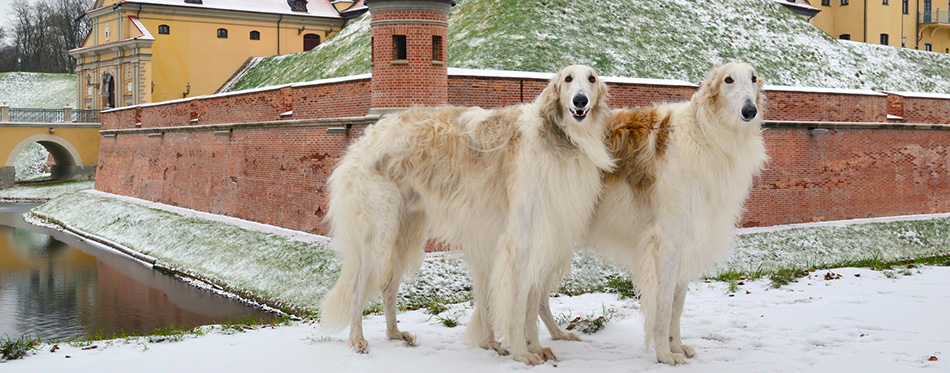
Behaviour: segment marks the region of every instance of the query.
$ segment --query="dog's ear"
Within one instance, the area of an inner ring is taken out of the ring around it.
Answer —
[[[722,80],[721,75],[723,70],[721,66],[716,66],[709,72],[703,82],[700,83],[697,91],[693,96],[692,100],[705,105],[711,105],[713,100],[718,96]]]
[[[607,105],[607,102],[609,98],[609,91],[608,86],[599,75],[597,78],[597,96],[598,102],[596,102],[594,108],[595,110],[602,111],[605,115],[609,113],[609,109]]]
[[[563,69],[557,72],[544,90],[540,94],[536,101],[539,108],[539,114],[545,122],[545,127],[554,127],[558,128],[563,115],[563,106],[560,102],[561,91],[564,71]]]

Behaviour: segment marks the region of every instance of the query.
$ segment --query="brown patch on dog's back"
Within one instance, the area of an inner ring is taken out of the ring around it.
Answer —
[[[605,176],[607,183],[625,181],[634,188],[640,190],[652,187],[656,181],[656,161],[663,157],[668,145],[670,130],[670,113],[662,113],[654,107],[649,108],[613,110],[611,120],[608,125],[606,142],[608,150],[617,161],[617,166],[614,172]]]
[[[472,148],[482,152],[494,150],[514,145],[519,141],[520,135],[517,124],[517,120],[522,113],[521,109],[517,107],[509,107],[496,110],[482,122],[477,125],[471,132]]]

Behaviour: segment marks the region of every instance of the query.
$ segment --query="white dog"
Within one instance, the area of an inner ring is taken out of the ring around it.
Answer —
[[[722,256],[730,243],[745,199],[753,181],[767,159],[761,129],[765,99],[760,78],[748,64],[731,63],[712,70],[689,102],[665,104],[649,108],[613,111],[607,135],[608,148],[617,161],[617,168],[604,178],[604,196],[595,211],[585,245],[616,260],[630,270],[640,299],[647,346],[655,342],[657,361],[672,365],[686,363],[685,357],[694,357],[695,351],[681,341],[680,324],[688,284]],[[541,299],[541,317],[556,339],[565,335],[555,324],[544,295]]]
[[[508,345],[515,360],[531,364],[541,363],[541,348],[537,340],[538,299],[568,271],[575,242],[581,240],[602,189],[600,173],[615,166],[603,140],[609,114],[606,104],[606,86],[589,66],[571,66],[559,71],[534,103],[493,110],[457,108],[414,109],[384,117],[353,144],[329,179],[331,233],[334,245],[344,258],[341,276],[322,304],[321,324],[329,330],[351,327],[349,343],[359,352],[366,352],[368,345],[362,333],[362,314],[368,302],[382,292],[388,338],[413,342],[414,336],[397,328],[394,303],[400,281],[406,272],[417,270],[422,261],[424,242],[434,236],[456,249],[462,249],[472,272],[475,299],[478,305],[489,305],[490,318],[481,318],[479,329],[487,332],[481,345],[505,352],[492,333],[496,329]]]

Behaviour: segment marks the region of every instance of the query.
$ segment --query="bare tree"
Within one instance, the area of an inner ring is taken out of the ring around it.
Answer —
[[[12,20],[11,31],[16,57],[21,58],[24,71],[72,73],[75,67],[75,61],[67,55],[68,50],[78,47],[91,28],[91,20],[82,16],[92,5],[92,0],[44,0],[31,4],[25,0],[15,0],[12,7]]]

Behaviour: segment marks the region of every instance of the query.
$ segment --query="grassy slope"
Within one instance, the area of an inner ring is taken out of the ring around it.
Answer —
[[[64,194],[71,193],[82,190],[92,189],[94,186],[94,180],[78,180],[74,181],[62,181],[28,185],[20,185],[4,189],[0,189],[0,202],[11,200],[14,201],[46,201]]]
[[[712,1],[670,0],[577,1],[555,0],[460,0],[450,13],[449,56],[450,67],[549,72],[567,64],[580,63],[595,66],[603,75],[614,76],[679,79],[699,82],[711,66],[735,60],[753,63],[770,84],[804,86],[935,92],[950,92],[950,55],[860,43],[838,42],[778,4],[767,0],[732,0]],[[370,71],[369,16],[365,15],[313,51],[294,55],[266,58],[239,80],[232,90],[364,73]]]
[[[5,102],[12,108],[30,108],[61,109],[67,105],[76,108],[76,74],[25,73],[9,72],[0,74],[0,103]]]

